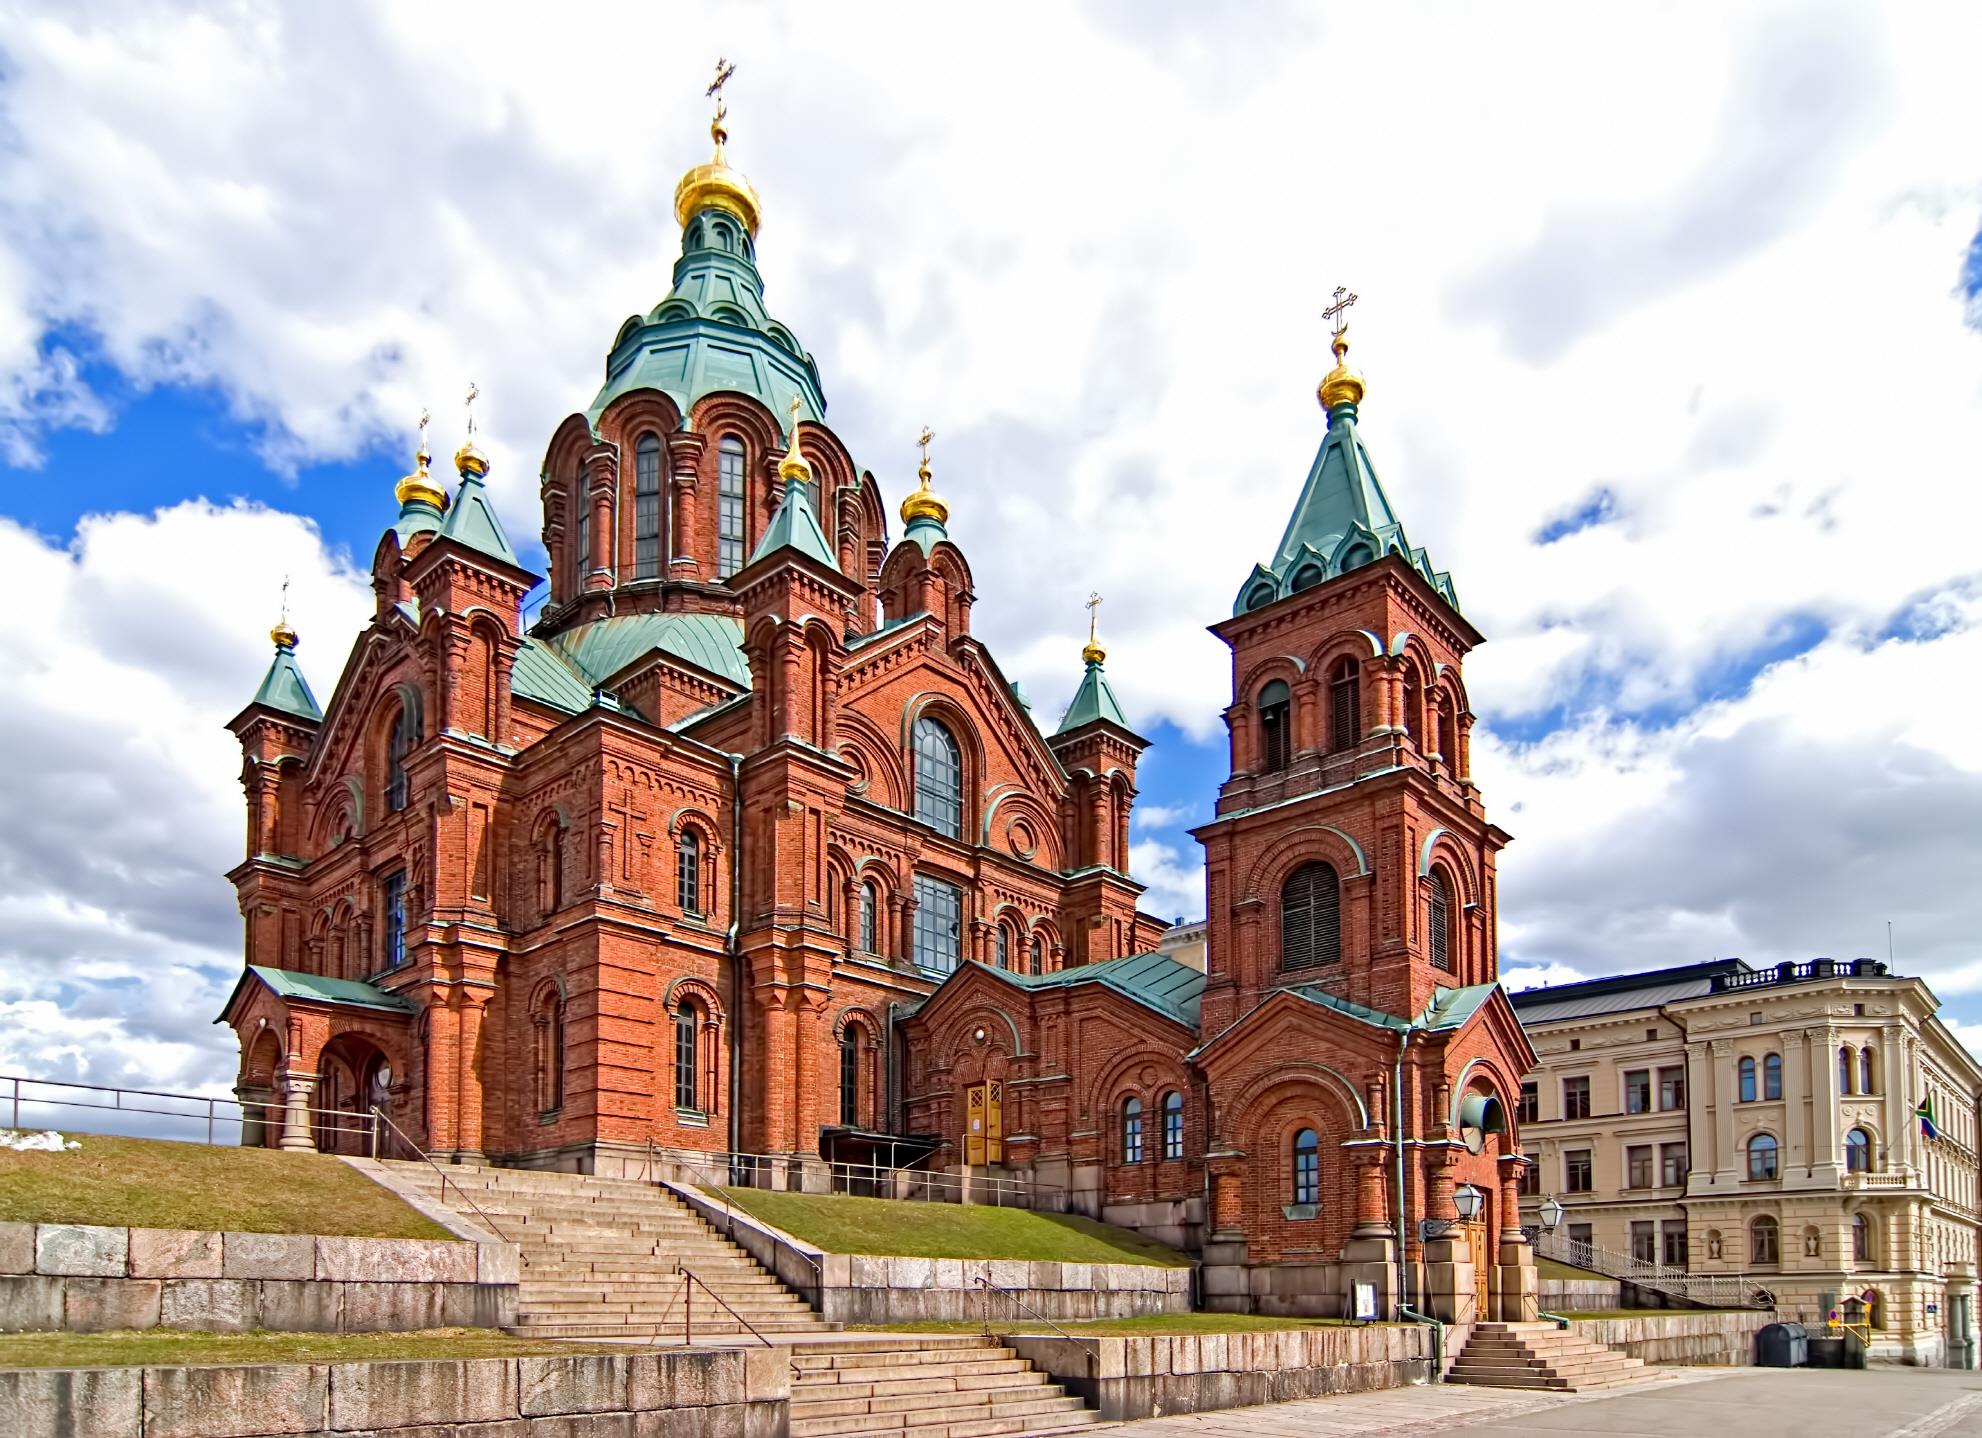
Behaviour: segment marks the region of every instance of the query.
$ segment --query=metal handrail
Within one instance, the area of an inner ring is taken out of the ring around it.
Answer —
[[[487,1228],[503,1241],[508,1242],[507,1236],[458,1182],[450,1179],[445,1170],[427,1153],[418,1146],[382,1109],[375,1105],[371,1109],[375,1118],[380,1121],[437,1174],[441,1182],[441,1199],[445,1203],[450,1182]]]
[[[966,1186],[981,1187],[993,1196],[993,1206],[1003,1206],[1004,1198],[1011,1197],[1015,1206],[1039,1208],[1043,1198],[1047,1211],[1064,1211],[1069,1190],[1061,1185],[989,1175],[969,1176],[908,1165],[857,1164],[805,1155],[804,1162],[825,1167],[835,1192],[847,1192],[855,1181],[863,1181],[878,1189],[892,1189],[898,1178],[909,1178],[918,1184],[936,1188],[951,1187],[960,1197]],[[649,1138],[650,1155],[700,1171],[719,1160],[728,1171],[724,1187],[757,1187],[754,1183],[737,1181],[736,1172],[757,1173],[775,1164],[792,1162],[792,1156],[732,1151],[655,1147]],[[910,1201],[950,1201],[930,1198],[928,1194],[911,1192],[903,1196]]]
[[[823,1309],[823,1267],[817,1260],[766,1224],[759,1223],[756,1228],[777,1247],[788,1251],[808,1265],[814,1274],[812,1307]],[[701,1192],[720,1206],[725,1220],[723,1232],[733,1243],[736,1215],[742,1211],[747,1218],[753,1216],[734,1207],[720,1188],[711,1189],[704,1187]],[[651,1174],[651,1166],[660,1152],[650,1136],[646,1141],[648,1152],[649,1181],[659,1185],[664,1181]]]
[[[975,1285],[986,1290],[984,1325],[986,1337],[991,1336],[991,1323],[989,1313],[989,1293],[994,1291],[1005,1296],[1012,1304],[1054,1330],[1060,1336],[1082,1348],[1088,1355],[1091,1378],[1099,1372],[1099,1349],[1068,1331],[1057,1322],[1026,1303],[1015,1291],[996,1284],[983,1275],[977,1275],[972,1278]]]
[[[1730,1274],[1698,1274],[1682,1268],[1646,1262],[1581,1240],[1543,1232],[1534,1243],[1537,1254],[1622,1281],[1694,1302],[1762,1308],[1771,1306],[1766,1289],[1743,1276]]]
[[[684,1323],[683,1346],[692,1345],[692,1286],[698,1286],[733,1318],[768,1348],[776,1350],[777,1346],[736,1310],[692,1270],[678,1263],[677,1268],[684,1278]],[[788,1366],[795,1379],[801,1370],[788,1358]]]
[[[256,1101],[225,1097],[137,1089],[0,1074],[0,1082],[9,1085],[10,1128],[21,1129],[20,1114],[23,1105],[67,1108],[197,1121],[204,1119],[206,1130],[205,1144],[217,1146],[216,1125],[223,1122],[246,1122],[249,1111],[256,1111],[265,1126],[273,1122],[279,1131],[290,1108],[286,1101]],[[370,1113],[309,1106],[301,1110],[313,1116],[312,1132],[373,1133]],[[115,1095],[112,1103],[91,1102],[80,1099],[23,1094],[22,1085]],[[125,1096],[201,1105],[203,1112],[124,1103]],[[242,1110],[239,1117],[223,1118],[219,1110],[223,1105]],[[318,1118],[359,1120],[353,1124],[322,1124],[314,1121]]]

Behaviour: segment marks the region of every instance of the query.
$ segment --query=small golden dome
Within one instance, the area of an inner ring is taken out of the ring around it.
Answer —
[[[1104,662],[1106,657],[1106,650],[1091,638],[1089,642],[1083,647],[1082,656],[1085,662],[1089,664],[1100,664]]]
[[[929,518],[939,525],[946,525],[950,512],[948,504],[930,488],[931,470],[925,458],[918,470],[919,488],[904,499],[899,512],[905,525],[919,518]]]
[[[788,448],[779,464],[779,475],[787,484],[794,483],[806,484],[812,480],[812,468],[799,449],[796,410],[799,402],[794,398],[793,405],[794,414],[789,436]]]
[[[284,618],[270,630],[270,638],[279,650],[295,650],[300,640],[296,632]]]
[[[745,177],[727,165],[724,148],[728,136],[720,110],[710,126],[714,145],[714,156],[711,162],[693,167],[682,176],[675,193],[675,209],[678,223],[685,226],[696,213],[707,208],[720,209],[736,217],[754,239],[760,226],[761,207],[758,195]]]
[[[454,463],[458,472],[465,477],[470,476],[479,479],[486,476],[489,470],[489,461],[485,454],[471,440],[455,452]]]
[[[1320,402],[1324,408],[1331,411],[1340,404],[1359,405],[1365,393],[1365,384],[1361,377],[1347,367],[1346,358],[1349,345],[1346,327],[1335,334],[1331,347],[1337,361],[1336,365],[1325,377],[1317,391]]]
[[[395,496],[402,506],[412,502],[425,503],[439,510],[446,507],[446,493],[433,479],[428,470],[431,455],[423,439],[416,453],[416,468],[414,472],[402,478],[395,487]]]

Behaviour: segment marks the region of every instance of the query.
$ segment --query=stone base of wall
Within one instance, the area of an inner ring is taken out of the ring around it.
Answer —
[[[1104,1222],[1131,1230],[1181,1251],[1196,1252],[1201,1247],[1204,1229],[1204,1199],[1200,1196],[1184,1200],[1160,1200],[1132,1203],[1115,1203],[1104,1206],[1101,1216]]]
[[[1076,1341],[1061,1338],[1008,1335],[1001,1340],[1098,1410],[1103,1421],[1130,1420],[1425,1383],[1431,1379],[1431,1339],[1424,1326],[1373,1326],[1166,1337],[1098,1338]]]
[[[1206,1264],[1202,1271],[1203,1308],[1216,1312],[1260,1314],[1277,1317],[1345,1317],[1344,1285],[1339,1262],[1295,1263],[1252,1266],[1240,1263]]]
[[[1578,1334],[1647,1362],[1695,1366],[1744,1366],[1754,1363],[1757,1335],[1762,1327],[1778,1320],[1775,1313],[1763,1310],[1678,1312],[1654,1316],[1573,1321],[1572,1327]]]
[[[1557,1312],[1594,1311],[1617,1309],[1627,1306],[1622,1299],[1622,1285],[1615,1279],[1568,1280],[1543,1277],[1539,1281],[1539,1301],[1541,1309]],[[1628,1306],[1663,1306],[1646,1304],[1634,1304]]]
[[[0,1432],[11,1438],[242,1438],[247,1435],[407,1434],[407,1438],[454,1434],[460,1424],[479,1438],[671,1438],[782,1438],[788,1431],[790,1372],[782,1351],[760,1349],[558,1357],[263,1366],[0,1370]]]
[[[520,1258],[511,1244],[0,1223],[0,1331],[103,1331],[160,1327],[214,1331],[370,1332],[450,1327],[499,1327],[515,1322]]]

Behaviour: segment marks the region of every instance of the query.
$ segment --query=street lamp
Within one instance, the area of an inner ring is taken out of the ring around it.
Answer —
[[[1454,1195],[1454,1205],[1461,1221],[1469,1223],[1479,1215],[1483,1206],[1483,1193],[1470,1185],[1464,1185]]]
[[[1544,1232],[1552,1234],[1560,1225],[1567,1209],[1551,1194],[1540,1206],[1539,1214]]]

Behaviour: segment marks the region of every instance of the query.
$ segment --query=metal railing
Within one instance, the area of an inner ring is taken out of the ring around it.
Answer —
[[[781,1234],[730,1203],[720,1188],[697,1183],[689,1183],[703,1198],[719,1206],[723,1219],[722,1230],[726,1238],[735,1243],[736,1219],[741,1216],[750,1222],[753,1231],[768,1239],[776,1249],[789,1252],[809,1267],[813,1273],[811,1305],[815,1310],[823,1309],[823,1271],[818,1261]],[[667,1181],[656,1171],[663,1163],[663,1155],[669,1151],[659,1148],[650,1137],[647,1141],[647,1181],[659,1184]],[[773,1276],[784,1282],[774,1271]]]
[[[307,1114],[312,1145],[321,1147],[324,1135],[355,1134],[365,1152],[376,1157],[378,1132],[372,1113],[306,1106],[293,1109],[281,1099],[262,1101],[0,1075],[9,1129],[23,1129],[23,1110],[31,1116],[27,1128],[70,1127],[79,1132],[103,1132],[107,1119],[77,1120],[74,1125],[41,1120],[66,1118],[69,1111],[127,1116],[143,1120],[169,1120],[141,1124],[151,1132],[126,1135],[232,1146],[240,1145],[250,1124],[260,1124],[265,1137],[279,1140],[291,1112]],[[41,1109],[64,1110],[64,1114],[35,1115]]]
[[[1717,974],[1710,977],[1710,991],[1715,993],[1743,990],[1781,984],[1853,977],[1879,977],[1887,974],[1889,967],[1885,962],[1864,958],[1846,960],[1820,958],[1803,963],[1783,962],[1769,968],[1746,973]]]
[[[503,1241],[509,1241],[504,1233],[459,1182],[450,1178],[445,1169],[423,1150],[378,1107],[374,1106],[371,1111],[374,1119],[383,1126],[385,1131],[394,1136],[418,1159],[426,1163],[440,1179],[440,1197],[443,1204],[447,1203],[447,1192],[450,1184],[491,1233]],[[379,1157],[375,1144],[373,1157]]]
[[[1682,1267],[1649,1262],[1584,1241],[1544,1232],[1535,1239],[1536,1254],[1698,1305],[1712,1307],[1773,1308],[1773,1299],[1766,1290],[1743,1275],[1694,1273]]]
[[[1097,1377],[1099,1370],[1099,1351],[1096,1346],[1074,1335],[1054,1320],[1033,1308],[1015,1291],[997,1284],[982,1275],[976,1275],[972,1282],[984,1292],[983,1313],[984,1332],[987,1337],[992,1336],[993,1328],[990,1312],[990,1295],[994,1292],[1003,1296],[1017,1309],[1050,1328],[1061,1337],[1077,1345],[1088,1355],[1089,1377]]]
[[[816,1192],[820,1182],[829,1193],[903,1200],[957,1203],[968,1202],[1060,1213],[1068,1212],[1068,1190],[1021,1176],[969,1175],[904,1166],[847,1163],[810,1155],[796,1156],[656,1147],[652,1151],[653,1162],[672,1167],[698,1186]]]

